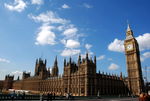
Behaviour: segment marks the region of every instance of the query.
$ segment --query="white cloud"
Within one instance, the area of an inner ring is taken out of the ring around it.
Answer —
[[[98,57],[97,60],[103,60],[105,57],[105,55],[102,55]]]
[[[22,75],[23,72],[19,71],[15,71],[10,74],[12,74],[17,75],[15,74],[19,75]]]
[[[0,62],[9,63],[10,63],[10,61],[6,59],[2,58],[0,58]]]
[[[57,28],[59,31],[63,31],[64,30],[64,26],[62,25],[60,26],[57,27]]]
[[[150,48],[150,44],[149,46],[150,40],[150,33],[146,33],[137,37],[136,38],[138,42],[140,50],[140,51],[149,50]],[[113,51],[120,52],[124,52],[124,42],[125,41],[116,39],[108,45],[108,50]]]
[[[64,19],[60,18],[57,14],[51,11],[47,11],[46,13],[42,13],[37,16],[35,16],[31,14],[28,15],[28,17],[32,19],[36,22],[41,22],[42,24],[43,25],[39,28],[38,33],[36,40],[36,44],[40,45],[44,45],[48,44],[52,45],[56,44],[55,39],[56,39],[56,35],[55,35],[54,31],[60,31],[64,29],[62,28],[66,25],[65,24],[69,23],[69,20]],[[58,28],[59,25],[59,30]]]
[[[85,54],[81,54],[82,59],[83,58],[87,58],[86,57],[87,52],[83,53]],[[89,58],[90,56],[91,58],[94,53],[90,51],[88,53]]]
[[[142,63],[144,60],[144,59],[141,55],[140,59]]]
[[[115,70],[119,69],[119,66],[117,64],[111,63],[109,67],[107,68],[110,70]]]
[[[22,12],[27,6],[26,2],[25,2],[22,0],[14,0],[14,3],[12,5],[10,4],[5,3],[4,6],[8,9],[12,11]]]
[[[29,18],[34,20],[36,22],[42,23],[42,25],[39,29],[37,35],[35,44],[40,45],[47,45],[45,44],[55,45],[56,43],[56,34],[54,32],[62,33],[62,35],[61,39],[58,39],[65,47],[60,54],[62,55],[60,56],[69,56],[78,54],[80,51],[80,49],[73,49],[75,48],[79,48],[80,46],[80,42],[79,38],[84,36],[83,35],[83,34],[78,33],[77,35],[78,29],[79,28],[77,28],[68,20],[61,18],[55,13],[51,11],[47,11],[46,13],[42,13],[36,16],[32,15],[34,14],[29,14],[28,16]]]
[[[136,38],[139,44],[139,45],[140,50],[145,50],[150,49],[150,33],[146,33],[137,37]]]
[[[70,5],[64,4],[62,6],[63,9],[67,9],[71,7],[68,6]]]
[[[78,32],[78,28],[77,28],[72,24],[67,24],[64,26],[60,26],[56,28],[60,31],[63,31],[62,34],[64,36],[63,40],[67,40],[71,39],[76,40],[80,40],[78,39],[85,36],[85,34],[81,33]]]
[[[46,24],[42,25],[39,29],[39,31],[36,39],[36,43],[35,44],[39,45],[43,45],[48,44],[52,45],[56,44],[55,39],[56,37],[54,32],[51,32],[53,31],[51,30],[55,28],[52,26],[50,26]]]
[[[81,54],[81,58],[86,58],[86,54]]]
[[[65,45],[66,45],[67,40],[63,39],[59,41],[61,42],[61,43]]]
[[[34,4],[39,5],[43,4],[44,1],[42,0],[31,0],[31,3]]]
[[[150,58],[150,52],[146,52],[141,55],[141,60],[142,62],[147,59]]]
[[[37,16],[32,16],[34,15],[30,14],[27,16],[37,22],[47,23],[52,24],[65,24],[70,21],[63,19],[58,16],[57,17],[57,13],[56,15],[55,13],[51,11],[47,11],[46,13],[42,13]]]
[[[108,58],[108,61],[113,61],[113,59],[112,58]]]
[[[86,56],[86,53],[88,52],[89,57],[91,57],[94,53],[89,49],[93,46],[90,44],[85,44],[85,48],[88,50],[86,50],[87,52],[85,52],[85,54],[81,54],[82,58],[85,58]]]
[[[68,48],[76,48],[80,47],[80,42],[79,42],[75,40],[69,39],[68,41],[67,39],[65,46]]]
[[[23,72],[19,71],[15,71],[10,73],[12,74],[10,75],[14,75],[15,79],[17,79],[19,77],[17,76],[22,77]]]
[[[76,33],[78,32],[78,28],[77,28],[72,24],[70,24],[64,27],[59,28],[61,29],[64,29],[63,33],[62,33],[64,37],[61,41],[62,45],[63,43],[67,49],[65,49],[61,52],[61,56],[68,56],[75,55],[79,54],[81,50],[79,49],[73,49],[75,48],[79,48],[81,44],[80,45],[80,41],[79,38],[84,36],[84,35],[80,33]]]
[[[124,42],[124,41],[116,39],[108,45],[108,50],[113,51],[119,52],[123,52],[124,50],[124,44],[123,46]]]
[[[93,6],[86,3],[85,3],[82,5],[86,8],[93,8]]]
[[[93,46],[90,44],[85,44],[85,48],[88,50]]]
[[[81,51],[78,49],[64,49],[61,54],[61,56],[71,56],[79,54]]]
[[[143,53],[143,56],[146,58],[150,58],[150,52],[147,52]]]
[[[71,37],[75,36],[78,30],[79,29],[72,27],[74,28],[69,28],[64,31],[63,34],[67,37]]]

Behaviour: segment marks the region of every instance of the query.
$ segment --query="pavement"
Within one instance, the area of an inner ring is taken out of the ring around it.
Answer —
[[[118,98],[109,99],[105,98],[107,99],[91,99],[85,101],[139,101],[138,100],[138,98],[120,98],[122,99]],[[86,100],[75,100],[78,101],[84,101]]]
[[[138,98],[106,98],[104,99],[93,99],[79,100],[51,100],[54,101],[138,101]],[[39,100],[12,100],[15,101],[41,101]],[[0,100],[1,101],[13,101],[11,100]],[[43,100],[46,101],[48,100]],[[49,101],[50,101],[50,100],[49,99]]]

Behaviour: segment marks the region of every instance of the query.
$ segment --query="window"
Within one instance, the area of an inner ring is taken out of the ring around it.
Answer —
[[[84,88],[81,88],[81,93],[84,93]]]
[[[67,93],[67,88],[65,88],[65,93]]]

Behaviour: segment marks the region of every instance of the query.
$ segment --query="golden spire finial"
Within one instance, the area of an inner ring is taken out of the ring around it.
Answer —
[[[130,25],[128,19],[127,22],[127,31],[131,31]]]

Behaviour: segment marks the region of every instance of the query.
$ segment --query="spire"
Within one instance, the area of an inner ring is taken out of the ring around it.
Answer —
[[[53,77],[58,76],[59,68],[58,70],[57,59],[57,55],[54,62],[54,65],[52,69],[52,76],[55,76]]]
[[[99,69],[99,74],[101,74],[100,70]]]
[[[78,64],[82,63],[81,62],[81,55],[79,54],[78,60]]]
[[[47,70],[48,77],[50,77],[51,72],[49,67]]]
[[[39,63],[41,60],[41,58],[39,58]]]
[[[120,80],[123,80],[122,73],[121,71],[120,74]]]
[[[54,66],[57,66],[57,55],[55,58]]]
[[[127,31],[131,31],[130,24],[128,24],[127,27]]]
[[[96,65],[96,56],[94,56],[94,62]]]
[[[66,59],[64,59],[64,68],[66,65]]]
[[[86,60],[88,60],[88,51],[86,54]]]
[[[49,71],[50,71],[50,67],[46,70]]]
[[[129,23],[128,22],[127,27],[126,36],[129,38],[128,36],[133,37],[133,33]]]
[[[71,64],[71,57],[70,55],[69,63]]]
[[[38,63],[38,59],[36,59],[36,66]]]
[[[130,25],[128,19],[127,22],[127,31],[131,31]]]
[[[47,64],[47,60],[45,58],[45,66]]]

